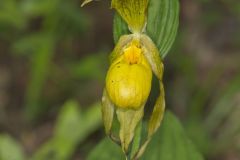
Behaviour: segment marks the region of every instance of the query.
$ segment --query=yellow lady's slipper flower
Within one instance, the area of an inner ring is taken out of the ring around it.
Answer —
[[[109,70],[107,74],[106,83],[106,89],[111,100],[117,107],[125,109],[137,109],[141,107],[146,101],[150,92],[151,87],[152,73],[151,67],[144,55],[142,50],[140,46],[133,42],[123,50],[123,54],[120,55],[111,65]]]
[[[106,86],[103,93],[102,102],[102,116],[106,134],[114,141],[121,145],[123,151],[128,158],[129,155],[129,151],[132,150],[133,139],[135,135],[136,126],[140,123],[144,115],[144,108],[147,100],[150,93],[152,80],[152,72],[156,76],[159,81],[159,90],[160,92],[152,111],[151,115],[147,122],[147,136],[145,139],[141,139],[141,143],[131,156],[131,159],[137,159],[142,155],[153,135],[159,127],[163,117],[165,106],[165,98],[164,87],[162,81],[164,67],[158,49],[149,36],[145,34],[147,19],[147,11],[149,0],[112,0],[111,6],[115,9],[128,25],[129,30],[132,34],[121,36],[113,51],[110,56],[110,66],[106,78]],[[112,132],[112,124],[116,114],[119,124],[119,133],[116,137]],[[93,0],[84,0],[83,5],[92,1]]]
[[[116,111],[117,118],[120,124],[119,137],[122,148],[126,155],[129,150],[129,147],[135,134],[135,129],[143,117],[144,115],[144,107],[148,98],[151,89],[152,77],[152,72],[159,79],[160,89],[160,93],[151,116],[149,120],[147,140],[141,147],[137,156],[139,156],[143,153],[153,134],[160,125],[163,115],[165,106],[164,91],[162,80],[163,70],[163,65],[157,48],[151,39],[146,34],[131,34],[122,36],[110,56],[110,60],[111,64],[106,77],[106,88],[103,95],[102,104],[103,119],[106,132],[108,135],[116,141],[115,137],[113,138],[111,131],[114,114],[114,111]]]

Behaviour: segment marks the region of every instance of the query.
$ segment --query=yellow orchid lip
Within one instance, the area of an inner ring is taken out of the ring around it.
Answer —
[[[151,67],[148,62],[144,55],[143,55],[141,47],[137,46],[139,45],[133,41],[127,48],[123,50],[123,54],[120,55],[112,64],[107,74],[106,83],[106,88],[109,96],[111,100],[117,107],[125,109],[137,109],[141,107],[146,101],[149,95],[151,88],[152,74]]]

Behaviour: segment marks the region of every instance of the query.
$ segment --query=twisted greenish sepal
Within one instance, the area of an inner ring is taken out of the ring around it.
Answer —
[[[117,109],[116,113],[120,124],[120,130],[119,134],[121,142],[122,148],[125,154],[127,155],[129,150],[129,146],[133,139],[135,133],[135,129],[137,125],[138,125],[144,114],[144,104],[140,109],[136,110],[131,110]]]
[[[114,105],[110,100],[108,95],[105,89],[104,88],[102,99],[102,116],[103,122],[105,129],[106,134],[109,135],[110,135],[111,130],[112,126],[113,119],[114,113]]]
[[[92,2],[94,0],[84,0],[81,5],[81,7],[82,7],[88,3]]]

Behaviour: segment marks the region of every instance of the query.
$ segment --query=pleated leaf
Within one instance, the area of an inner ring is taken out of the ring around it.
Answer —
[[[144,160],[203,160],[203,159],[202,155],[198,152],[192,142],[188,138],[185,133],[180,123],[172,113],[168,112],[166,112],[164,120],[162,125],[160,129],[154,135],[141,159]]]
[[[105,138],[93,149],[87,158],[87,160],[124,160],[125,157],[122,151],[120,146],[117,145],[108,138]]]

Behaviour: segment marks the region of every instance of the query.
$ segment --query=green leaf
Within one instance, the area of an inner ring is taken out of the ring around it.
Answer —
[[[178,0],[150,0],[148,10],[147,31],[147,35],[151,37],[151,38],[157,46],[159,50],[160,54],[162,58],[166,56],[170,49],[175,39],[177,32],[179,21],[179,4]],[[126,30],[126,23],[116,14],[114,21],[114,36],[115,44],[121,35],[129,33]]]
[[[3,135],[0,135],[0,160],[24,160],[26,159],[23,153],[23,151],[20,145],[13,139],[9,136],[5,134],[1,134]]]
[[[1,3],[0,8],[0,26],[4,26],[13,27],[17,29],[21,29],[25,26],[26,20],[26,18],[22,13],[19,6],[19,2],[15,0],[1,0],[0,3]]]
[[[54,133],[53,138],[43,145],[34,155],[31,160],[69,160],[74,152],[77,145],[83,141],[87,136],[98,128],[101,124],[101,120],[100,103],[96,103],[95,105],[89,107],[88,111],[82,112],[80,111],[77,102],[73,101],[68,101],[63,107],[59,115]]]
[[[130,34],[130,30],[129,32],[128,27],[127,25],[118,13],[116,13],[113,21],[114,25],[114,31],[113,29],[114,34],[113,32],[114,40],[114,41],[116,45],[121,35],[128,34]]]
[[[160,128],[153,137],[141,159],[144,160],[203,160],[202,156],[196,149],[192,142],[188,138],[185,133],[180,123],[174,115],[170,112],[166,112],[163,122],[162,126]],[[118,146],[109,140],[104,139],[90,154],[86,160],[123,160],[123,154]]]
[[[124,154],[122,152],[120,147],[113,142],[108,138],[106,138],[100,142],[101,143],[97,145],[93,151],[92,149],[92,151],[87,158],[87,160],[123,160],[124,158]]]
[[[53,1],[45,0],[40,0],[42,1],[36,0],[26,0],[22,2],[20,7],[21,7],[22,10],[25,15],[30,16],[34,16],[47,15],[52,12],[53,12],[57,5],[58,5],[59,1],[60,0],[51,0]]]
[[[142,158],[144,160],[160,160],[158,159],[167,160],[203,160],[203,158],[199,152],[198,152],[193,144],[188,138],[185,133],[180,123],[172,113],[168,112],[166,112],[164,120],[162,125],[158,131],[153,137],[146,150]]]

